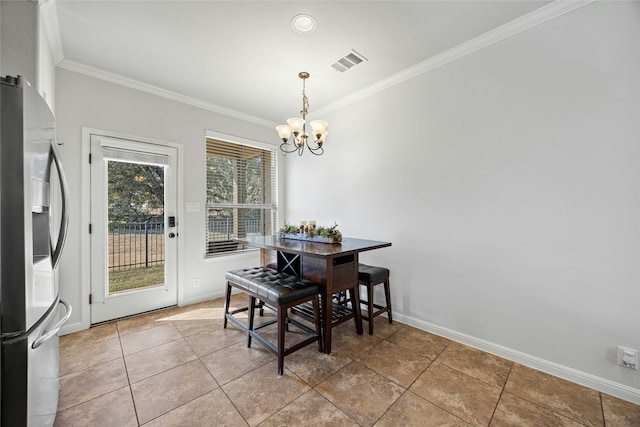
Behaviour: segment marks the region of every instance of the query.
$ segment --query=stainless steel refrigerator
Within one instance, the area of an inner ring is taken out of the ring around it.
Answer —
[[[21,78],[8,76],[0,79],[0,308],[0,425],[5,426],[52,426],[57,409],[59,392],[59,357],[58,332],[71,315],[71,307],[59,297],[55,272],[65,240],[68,221],[66,181],[57,151],[55,133],[55,119],[47,104],[30,84]]]

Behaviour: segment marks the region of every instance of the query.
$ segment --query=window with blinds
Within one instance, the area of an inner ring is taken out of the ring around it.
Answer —
[[[206,143],[207,214],[206,223],[206,254],[213,255],[246,249],[236,243],[233,239],[252,235],[270,235],[274,233],[277,219],[276,176],[276,154],[274,149],[265,149],[238,143],[207,138]]]

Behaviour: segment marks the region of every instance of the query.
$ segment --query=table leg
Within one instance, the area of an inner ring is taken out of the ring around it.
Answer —
[[[325,292],[322,296],[323,335],[324,335],[324,351],[327,355],[331,353],[332,320],[333,306],[333,301],[332,294]]]

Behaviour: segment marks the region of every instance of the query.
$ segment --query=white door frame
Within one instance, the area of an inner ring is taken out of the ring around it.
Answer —
[[[91,316],[89,300],[91,281],[91,263],[90,250],[91,244],[89,231],[91,199],[90,182],[90,168],[89,159],[91,140],[91,135],[96,135],[145,142],[163,146],[174,147],[177,151],[177,220],[181,221],[184,217],[183,186],[184,179],[183,172],[183,144],[157,140],[148,138],[91,128],[82,127],[82,154],[81,213],[81,278],[82,282],[81,289],[81,303],[80,307],[82,328],[86,329],[91,326]],[[178,238],[177,275],[177,298],[178,306],[183,305],[184,294],[183,271],[183,238]]]

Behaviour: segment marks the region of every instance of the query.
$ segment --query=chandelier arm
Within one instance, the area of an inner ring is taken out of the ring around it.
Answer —
[[[316,148],[312,148],[307,141],[307,147],[311,153],[318,156],[323,154],[324,153],[324,149],[322,146],[318,145],[317,144]],[[318,152],[320,153],[317,153]]]
[[[291,150],[286,149],[289,145],[288,141],[284,141],[280,146],[280,150],[284,152],[285,153],[292,153],[296,151],[299,151],[299,148],[294,145],[293,145]]]
[[[323,147],[319,147],[315,149],[313,149],[309,148],[309,151],[313,154],[317,156],[319,156],[323,154],[324,153],[324,149]],[[318,153],[315,151],[319,151]]]

